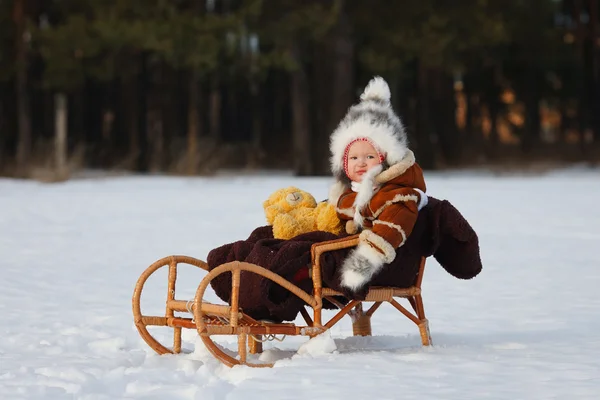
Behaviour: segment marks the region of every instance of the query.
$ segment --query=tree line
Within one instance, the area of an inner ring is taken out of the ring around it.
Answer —
[[[328,174],[328,136],[373,74],[382,76],[391,84],[393,106],[406,123],[412,148],[425,169],[488,163],[511,163],[542,159],[563,160],[589,160],[597,157],[600,140],[600,106],[598,0],[425,0],[415,1],[289,0],[0,0],[0,173],[28,178],[36,170],[49,170],[65,179],[74,167],[191,174],[208,173],[220,168],[290,168],[300,175]]]

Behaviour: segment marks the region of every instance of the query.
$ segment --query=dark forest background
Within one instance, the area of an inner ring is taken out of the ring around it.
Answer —
[[[259,169],[290,169],[299,175],[328,175],[328,137],[373,74],[382,76],[391,84],[393,106],[405,121],[418,162],[427,170],[467,166],[526,167],[539,163],[595,162],[600,159],[600,42],[598,0],[363,0],[0,0],[0,175],[61,180],[80,170],[91,169],[182,174],[208,174],[222,168]]]

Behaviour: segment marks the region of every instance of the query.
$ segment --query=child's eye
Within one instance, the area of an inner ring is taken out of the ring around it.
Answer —
[[[355,156],[351,156],[350,158],[351,160],[355,160],[359,157]]]
[[[367,155],[368,159],[373,159],[376,157],[372,155],[368,155],[368,157]]]

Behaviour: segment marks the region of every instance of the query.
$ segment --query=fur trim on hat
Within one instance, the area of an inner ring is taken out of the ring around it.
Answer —
[[[347,113],[330,137],[331,166],[333,174],[337,176],[344,173],[344,153],[349,143],[359,138],[366,138],[375,143],[377,148],[386,154],[386,162],[390,165],[396,164],[403,158],[408,150],[408,141],[404,126],[399,118],[394,112],[390,103],[390,92],[388,84],[380,77],[375,77],[370,81],[362,95],[359,103],[350,107]]]

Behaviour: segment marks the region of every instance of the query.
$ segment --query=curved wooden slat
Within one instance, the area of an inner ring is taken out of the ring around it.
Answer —
[[[213,355],[227,365],[231,366],[241,364],[256,367],[271,367],[272,363],[258,364],[247,362],[246,357],[246,334],[262,334],[277,333],[281,330],[288,334],[301,334],[301,328],[292,324],[273,324],[273,328],[269,324],[254,326],[238,326],[238,319],[235,312],[232,312],[229,324],[222,326],[207,325],[205,321],[205,314],[202,309],[204,293],[212,280],[223,273],[232,272],[232,311],[237,308],[237,300],[239,295],[240,275],[242,271],[246,271],[258,274],[280,285],[303,300],[313,308],[320,306],[313,297],[295,285],[275,273],[257,265],[244,262],[235,261],[223,264],[209,272],[200,283],[196,292],[195,303],[193,309],[198,332],[206,346]],[[235,359],[224,352],[210,339],[211,334],[221,334],[239,334],[238,347],[238,353],[243,361]]]
[[[240,361],[226,353],[211,340],[209,336],[200,336],[204,344],[211,354],[226,365],[230,367],[237,365],[241,365]],[[252,367],[261,368],[268,368],[273,367],[274,363],[266,363],[262,364],[252,363],[246,362],[244,365]]]
[[[150,276],[156,271],[162,267],[175,264],[183,263],[198,267],[204,270],[208,270],[208,265],[203,261],[193,257],[177,255],[171,255],[158,260],[151,264],[140,276],[135,286],[132,298],[132,310],[134,318],[134,323],[143,340],[158,354],[166,354],[174,352],[160,343],[148,332],[146,322],[153,322],[151,325],[162,326],[169,326],[166,322],[163,325],[161,321],[153,318],[165,318],[165,322],[168,316],[162,317],[146,317],[142,315],[141,308],[141,297],[145,283]],[[161,322],[160,325],[153,323],[155,322]]]

